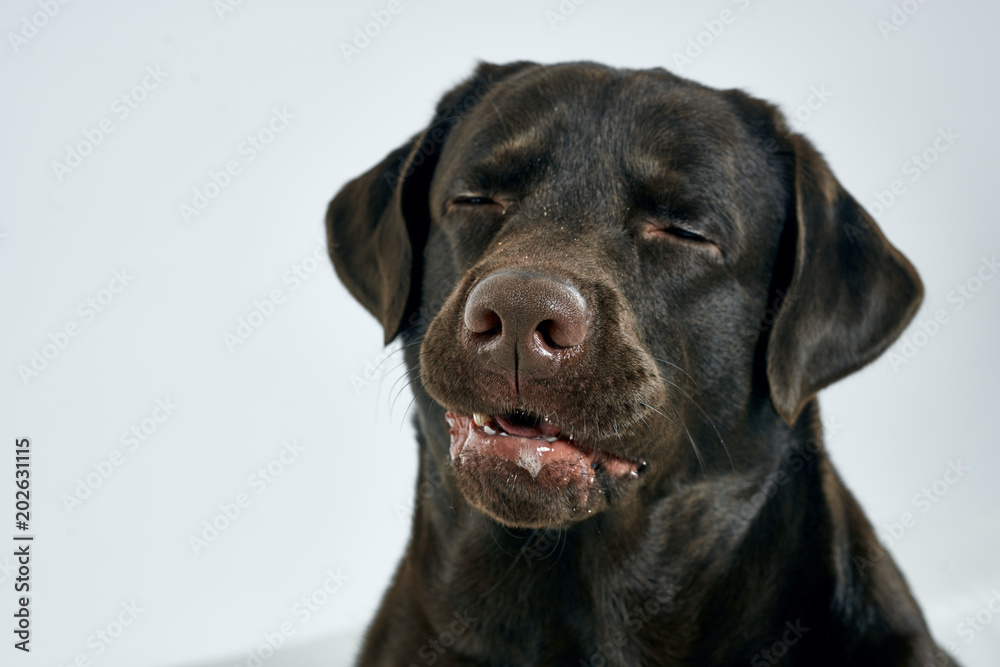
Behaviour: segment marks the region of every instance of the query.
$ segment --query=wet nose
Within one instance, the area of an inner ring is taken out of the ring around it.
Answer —
[[[538,376],[550,376],[571,352],[586,340],[589,327],[589,311],[584,297],[574,286],[547,276],[522,272],[497,272],[486,277],[469,293],[464,312],[464,323],[479,354],[487,357],[506,372],[516,374],[526,372]]]

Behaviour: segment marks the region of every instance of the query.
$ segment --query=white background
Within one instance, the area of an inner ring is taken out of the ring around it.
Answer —
[[[3,97],[0,143],[0,486],[0,661],[5,665],[69,665],[81,654],[101,665],[239,665],[285,622],[295,631],[266,665],[347,664],[404,547],[415,472],[415,447],[407,407],[396,356],[376,370],[378,381],[365,385],[365,372],[379,362],[381,330],[337,282],[327,259],[313,264],[327,202],[344,182],[367,169],[428,122],[436,99],[483,60],[592,60],[629,68],[662,66],[714,87],[738,87],[779,104],[824,153],[837,174],[918,268],[928,289],[924,306],[905,336],[915,343],[905,364],[882,359],[822,394],[832,459],[880,531],[909,511],[917,520],[891,546],[940,643],[953,642],[966,665],[994,665],[1000,653],[1000,617],[968,636],[958,625],[984,608],[1000,586],[996,423],[1000,278],[985,282],[960,309],[953,292],[1000,250],[996,116],[998,4],[911,1],[897,31],[885,32],[894,10],[889,0],[813,4],[788,0],[562,3],[552,2],[401,2],[401,11],[348,61],[342,50],[387,2],[330,3],[248,0],[226,13],[211,2],[71,2],[46,21],[38,2],[7,0],[0,11],[0,87]],[[33,451],[32,653],[12,649],[13,439],[27,436]],[[197,555],[188,541],[242,492],[251,505]],[[232,352],[223,339],[275,288],[285,300]],[[187,223],[179,211],[232,159],[241,170]],[[293,439],[303,451],[259,494],[248,478]],[[924,513],[912,500],[958,460],[971,469]],[[267,126],[276,108],[295,116],[251,162],[239,145]],[[114,127],[72,171],[57,175],[55,166],[107,117]],[[152,416],[158,398],[178,407],[133,451],[121,435]],[[297,601],[322,589],[329,570],[347,579],[308,619],[294,612]],[[80,328],[35,376],[19,372],[72,321]],[[120,463],[80,505],[66,506],[78,487],[118,449]],[[115,100],[141,85],[148,67],[167,73],[123,119]],[[96,641],[98,629],[113,630],[123,602],[143,609],[110,646]],[[927,149],[935,160],[915,181],[904,163]],[[914,336],[938,308],[949,317],[931,336]],[[897,178],[905,189],[887,206],[872,206]],[[726,8],[734,19],[715,37],[705,27]],[[133,276],[119,293],[103,292],[117,270]],[[682,68],[676,59],[699,35],[704,47]],[[80,302],[112,298],[89,322]],[[944,153],[932,150],[938,131],[958,134]],[[296,290],[287,275],[296,265],[309,276]],[[805,107],[814,88],[829,93],[816,109]]]

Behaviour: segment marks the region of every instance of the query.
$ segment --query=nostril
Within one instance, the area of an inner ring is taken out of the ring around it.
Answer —
[[[588,327],[586,310],[565,309],[569,312],[558,313],[557,317],[543,321],[536,328],[545,344],[552,349],[561,349],[570,348],[580,345],[586,337]]]
[[[552,336],[552,331],[554,324],[553,320],[545,320],[537,325],[536,330],[540,335],[545,345],[550,348],[555,348],[562,347],[557,343],[556,343]]]
[[[502,331],[502,320],[496,312],[488,308],[467,308],[465,314],[465,325],[472,333],[492,336],[499,335]]]

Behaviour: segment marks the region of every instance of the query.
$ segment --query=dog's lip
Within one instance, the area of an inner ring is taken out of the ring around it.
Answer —
[[[533,425],[516,422],[511,415],[491,415],[480,413],[465,415],[449,410],[445,415],[450,428],[451,441],[450,452],[453,461],[459,460],[468,447],[480,452],[508,459],[528,470],[535,479],[544,466],[557,463],[566,465],[577,472],[584,482],[593,483],[596,470],[601,470],[614,477],[636,479],[644,464],[626,459],[577,441],[570,435],[565,435],[562,428],[543,417],[536,417]]]

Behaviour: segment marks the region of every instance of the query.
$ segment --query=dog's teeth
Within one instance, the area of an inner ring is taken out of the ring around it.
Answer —
[[[485,433],[489,435],[496,435],[496,431],[491,428],[487,425],[483,424],[482,427]]]
[[[557,440],[559,438],[556,436],[552,436],[544,438],[547,442],[551,443]]]
[[[484,426],[492,420],[492,416],[481,413],[473,413],[473,419],[476,425],[481,427]]]

